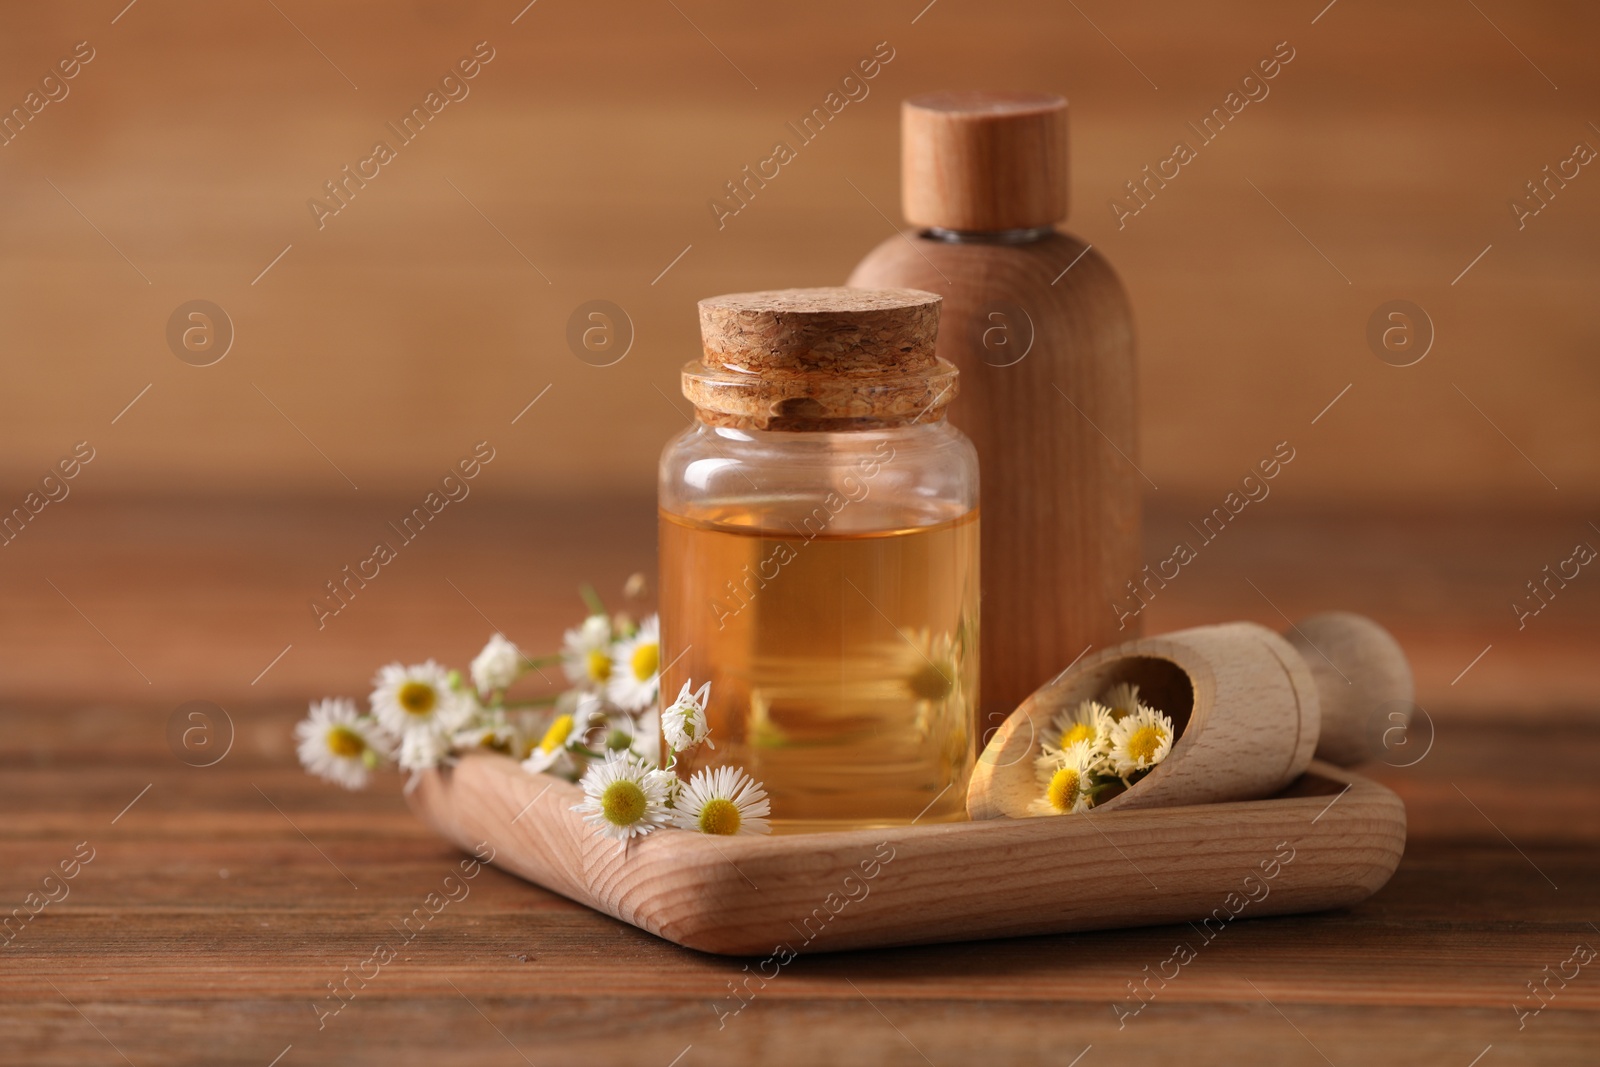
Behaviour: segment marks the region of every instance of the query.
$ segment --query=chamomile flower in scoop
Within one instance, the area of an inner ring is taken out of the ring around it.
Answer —
[[[1035,765],[1037,777],[1044,790],[1044,795],[1029,805],[1029,813],[1037,815],[1053,815],[1078,813],[1088,809],[1093,803],[1092,771],[1100,759],[1087,741],[1079,740],[1062,749],[1048,752],[1037,759]]]
[[[1132,683],[1124,682],[1111,686],[1102,696],[1100,702],[1107,709],[1114,720],[1119,720],[1136,711],[1141,705],[1139,699],[1139,685]]]
[[[1111,731],[1114,724],[1113,716],[1110,708],[1096,701],[1084,700],[1079,703],[1075,709],[1065,709],[1056,715],[1050,725],[1050,730],[1044,739],[1044,747],[1064,750],[1079,742],[1086,742],[1096,754],[1108,751]]]
[[[1146,771],[1160,763],[1170,751],[1173,740],[1173,725],[1167,715],[1141,704],[1137,710],[1116,722],[1112,730],[1109,761],[1111,769],[1117,774],[1125,778],[1134,773]]]

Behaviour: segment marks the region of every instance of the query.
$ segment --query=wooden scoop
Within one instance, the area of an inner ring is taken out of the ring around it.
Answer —
[[[1239,622],[1201,627],[1129,642],[1093,655],[1037,690],[1000,726],[980,756],[970,782],[967,807],[972,820],[1026,816],[1029,803],[1043,794],[1033,767],[1056,715],[1125,681],[1139,685],[1141,700],[1171,717],[1177,737],[1165,760],[1128,790],[1097,805],[1094,810],[1147,808],[1255,799],[1275,793],[1301,775],[1314,756],[1346,767],[1378,755],[1383,732],[1397,721],[1379,712],[1410,708],[1414,687],[1409,666],[1396,640],[1374,621],[1345,611],[1307,617],[1282,635],[1255,623]]]

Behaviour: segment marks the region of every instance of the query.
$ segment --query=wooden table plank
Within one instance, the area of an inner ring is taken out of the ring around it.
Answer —
[[[822,1015],[843,1063],[906,1055],[910,1048],[878,1014],[881,1010],[938,1062],[974,1045],[962,1027],[981,1017],[1028,1033],[1007,1048],[1019,1057],[1093,1043],[1133,1062],[1153,1062],[1163,1046],[1209,1019],[1228,1018],[1230,1046],[1289,1062],[1322,1062],[1276,1012],[1284,1009],[1335,1062],[1412,1062],[1383,1056],[1436,1039],[1439,1013],[1450,1013],[1453,1045],[1521,1041],[1511,1003],[1577,943],[1600,940],[1585,917],[1600,913],[1600,859],[1587,841],[1520,840],[1521,854],[1484,821],[1456,818],[1460,795],[1412,787],[1413,842],[1394,881],[1360,908],[1318,916],[1248,921],[1200,948],[1196,959],[1121,1031],[1113,1005],[1136,1006],[1127,989],[1196,933],[1174,927],[799,959],[723,1030],[713,1009],[747,964],[684,951],[495,871],[486,872],[321,1032],[314,1026],[327,986],[365,958],[451,869],[459,854],[420,830],[390,788],[346,795],[245,748],[227,770],[196,771],[149,751],[97,769],[89,790],[72,771],[19,769],[5,775],[3,801],[19,815],[0,838],[0,899],[21,898],[83,833],[97,848],[66,900],[51,906],[5,950],[11,963],[0,976],[0,1019],[35,1035],[20,1047],[61,1062],[98,1055],[60,999],[67,996],[137,1063],[168,1061],[160,1043],[139,1047],[157,1025],[213,1042],[202,1021],[225,1016],[245,1032],[207,1049],[214,1062],[244,1062],[276,1039],[327,1063],[380,1052],[400,1063],[458,1048],[438,1036],[474,1031],[466,994],[536,1062],[576,1062],[601,1047],[576,1029],[611,1012],[648,1013],[653,1023],[627,1045],[645,1063],[645,1050],[696,1045],[697,1062],[728,1062],[805,1037]],[[1503,733],[1480,725],[1461,725],[1418,767],[1385,772],[1400,789],[1418,772],[1478,782],[1502,755]],[[1535,1021],[1538,1062],[1573,1062],[1587,1032],[1573,1021],[1600,1012],[1600,987],[1575,982]],[[1600,809],[1600,785],[1588,773],[1600,730],[1574,731],[1549,779],[1574,794],[1577,811]],[[491,1059],[515,1055],[487,1025],[467,1045]],[[252,709],[251,718],[288,730],[294,710]],[[1504,823],[1527,811],[1531,800],[1509,801],[1496,810]],[[150,781],[153,788],[113,826],[109,818]],[[163,709],[148,708],[127,717],[159,726]],[[275,797],[278,813],[246,781]],[[360,878],[353,889],[333,865]]]
[[[758,1000],[718,1031],[710,1006],[643,996],[563,1002],[557,1012],[544,1003],[496,997],[469,989],[449,1000],[399,998],[354,1004],[319,1033],[307,1007],[255,1001],[234,1010],[241,1027],[219,1027],[217,1008],[210,1003],[135,1005],[74,998],[83,1016],[64,1005],[42,1007],[9,1031],[24,1049],[50,1049],[27,1063],[122,1064],[114,1047],[88,1024],[104,1029],[137,1067],[187,1062],[262,1067],[289,1047],[282,1064],[343,1064],[365,1062],[426,1067],[440,1063],[554,1067],[620,1063],[645,1067],[798,1062],[851,1065],[1058,1064],[1104,1062],[1162,1067],[1175,1062],[1213,1067],[1252,1063],[1323,1067],[1328,1063],[1365,1065],[1466,1064],[1492,1046],[1493,1063],[1588,1066],[1593,1063],[1593,1017],[1549,1009],[1519,1034],[1508,1011],[1467,1011],[1413,1008],[1289,1008],[1282,1013],[1259,995],[1246,1005],[1167,1005],[1119,1028],[1107,1008],[933,1001],[917,1010],[875,999],[869,985],[853,1001],[797,1001],[776,1009]],[[174,1049],[205,1049],[187,1059]]]

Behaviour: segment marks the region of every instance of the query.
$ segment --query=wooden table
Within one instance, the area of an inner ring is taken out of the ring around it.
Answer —
[[[432,650],[463,663],[492,617],[521,642],[547,645],[577,608],[569,589],[580,573],[611,585],[650,557],[649,505],[507,505],[481,500],[320,635],[303,603],[321,573],[379,514],[305,505],[100,505],[85,501],[0,578],[6,731],[0,741],[0,903],[10,910],[36,891],[57,896],[0,951],[0,1064],[511,1064],[910,1063],[1188,1063],[1425,1064],[1594,1063],[1600,1056],[1600,964],[1589,964],[1541,1003],[1528,992],[1584,945],[1600,948],[1600,727],[1594,681],[1595,595],[1577,585],[1525,634],[1509,633],[1503,601],[1527,555],[1573,524],[1571,516],[1330,518],[1264,511],[1149,610],[1151,631],[1228,614],[1278,620],[1241,579],[1249,577],[1289,614],[1335,603],[1376,613],[1413,649],[1433,745],[1415,765],[1371,770],[1406,800],[1412,833],[1395,879],[1366,904],[1344,912],[1236,923],[1121,1027],[1113,1005],[1194,932],[1186,926],[799,958],[738,1015],[720,1021],[716,1010],[747,963],[685,951],[490,869],[428,922],[335,1016],[319,1015],[331,982],[360,967],[461,859],[408,815],[395,778],[353,795],[308,779],[294,763],[289,733],[307,697],[338,690],[360,697],[371,665]],[[166,739],[174,706],[203,696],[227,707],[233,747],[210,768],[180,763]],[[70,881],[45,881],[54,868],[93,851]],[[1181,520],[1182,510],[1152,516],[1152,538]],[[1485,643],[1494,646],[1452,687],[1450,680]],[[283,643],[296,646],[251,685]]]

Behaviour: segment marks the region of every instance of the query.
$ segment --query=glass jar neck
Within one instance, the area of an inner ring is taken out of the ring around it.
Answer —
[[[950,243],[995,244],[1014,245],[1032,243],[1053,235],[1057,232],[1053,225],[992,231],[976,231],[947,229],[939,227],[924,228],[921,235],[927,239]]]

